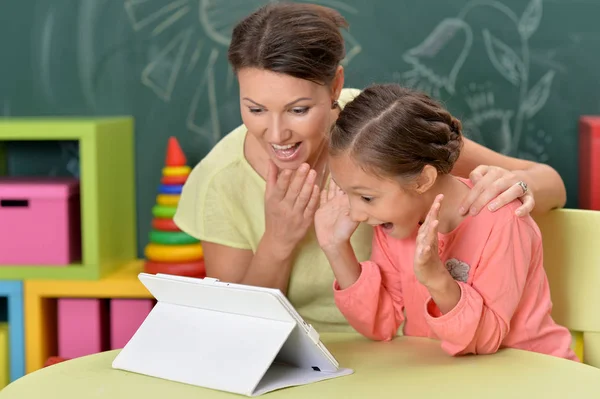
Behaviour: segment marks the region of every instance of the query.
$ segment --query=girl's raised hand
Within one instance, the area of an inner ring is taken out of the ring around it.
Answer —
[[[325,250],[339,246],[348,243],[352,235],[358,226],[358,222],[353,221],[350,215],[350,206],[348,196],[331,180],[329,184],[329,188],[322,190],[321,195],[320,206],[315,215],[315,227],[317,238],[321,247]]]
[[[438,249],[438,235],[439,213],[443,197],[440,193],[435,199],[424,222],[419,229],[416,241],[414,264],[414,272],[419,282],[427,287],[433,286],[442,278],[446,278],[447,271],[439,258]]]

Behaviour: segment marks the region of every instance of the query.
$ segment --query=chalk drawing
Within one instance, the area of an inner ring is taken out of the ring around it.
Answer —
[[[520,20],[518,24],[518,28],[519,32],[524,39],[529,39],[538,28],[541,21],[543,10],[542,4],[542,0],[534,0],[529,3],[526,9],[522,15]]]
[[[347,66],[355,56],[356,56],[362,51],[362,47],[358,41],[347,31],[342,31],[342,36],[344,37],[346,44],[346,49],[347,49],[345,58],[341,62],[342,66]]]
[[[500,152],[516,154],[520,147],[524,123],[532,119],[545,105],[550,95],[556,70],[551,67],[538,78],[530,76],[530,52],[529,39],[535,34],[543,18],[543,0],[530,0],[523,13],[519,16],[499,0],[472,0],[463,7],[456,17],[443,19],[420,44],[404,52],[403,59],[413,68],[405,72],[393,74],[395,78],[408,85],[424,91],[437,98],[442,97],[442,89],[452,97],[457,94],[456,87],[456,79],[469,56],[474,39],[484,44],[487,57],[494,68],[509,84],[515,87],[519,94],[514,109],[504,109],[494,104],[495,92],[487,85],[483,87],[474,82],[462,91],[471,113],[463,121],[470,134],[480,142]],[[483,6],[507,18],[514,26],[507,26],[505,30],[514,29],[520,42],[514,46],[509,45],[488,29],[484,28],[479,32],[475,32],[467,20],[469,14]],[[544,140],[536,140],[543,146],[549,144]],[[533,153],[542,156],[537,146]],[[538,82],[531,86],[529,82],[535,78]]]
[[[483,143],[497,151],[505,153],[510,150],[512,135],[510,122],[514,114],[513,110],[507,110],[496,105],[495,94],[491,89],[491,83],[487,82],[480,84],[472,82],[468,86],[462,90],[462,96],[464,97],[470,111],[470,115],[462,120],[464,133],[468,137],[479,143]]]
[[[66,165],[65,169],[70,175],[74,177],[79,178],[80,174],[80,168],[79,147],[78,143],[68,142],[60,142],[61,152],[61,158],[66,161]]]
[[[519,152],[519,157],[525,159],[534,161],[545,162],[549,161],[549,156],[547,152],[547,148],[552,142],[552,137],[542,130],[538,130],[535,135],[530,135],[524,139],[524,149]]]
[[[320,4],[326,6],[330,8],[336,9],[339,11],[344,11],[351,14],[358,14],[358,10],[355,8],[341,1],[335,0],[306,0],[306,2],[311,3]]]
[[[184,55],[192,33],[192,28],[183,31],[172,39],[165,47],[152,56],[152,61],[146,66],[142,72],[141,78],[143,84],[149,87],[161,98],[166,101],[170,100],[179,73],[181,69]]]
[[[531,88],[522,103],[521,108],[526,117],[531,118],[544,106],[548,99],[550,92],[553,79],[555,74],[555,70],[550,70]]]
[[[54,8],[51,8],[44,19],[42,32],[41,55],[41,81],[44,94],[50,103],[56,103],[54,92],[52,86],[51,71],[53,50],[52,45],[52,37],[55,20],[55,12]]]
[[[142,69],[141,82],[155,93],[157,97],[166,102],[171,101],[176,94],[177,81],[183,77],[193,79],[198,72],[199,80],[198,86],[180,85],[194,88],[194,92],[188,108],[186,123],[188,130],[214,143],[220,139],[222,133],[220,123],[218,97],[231,93],[234,86],[235,76],[226,59],[226,51],[222,50],[229,45],[233,28],[239,21],[258,8],[277,0],[124,0],[124,6],[127,17],[134,31],[150,37],[149,63]],[[347,52],[342,64],[346,66],[363,50],[359,41],[347,31],[343,31]],[[334,8],[341,12],[358,15],[358,10],[341,0],[300,0]],[[226,79],[217,81],[215,72],[220,68],[226,72]],[[155,39],[163,36],[168,38],[165,44],[156,45]],[[193,94],[182,92],[181,95]]]
[[[273,1],[271,0],[200,0],[199,16],[200,22],[208,37],[217,43],[224,46],[228,46],[231,39],[231,34],[234,26],[242,19],[253,11],[262,6]]]
[[[79,32],[77,35],[78,46],[77,57],[79,80],[84,97],[89,107],[93,110],[97,110],[97,104],[94,85],[93,87],[94,77],[94,73],[97,61],[95,48],[93,44],[93,38],[98,20],[97,16],[104,3],[94,0],[81,0],[81,5],[79,9]]]
[[[80,177],[79,154],[79,147],[78,143],[61,141],[57,143],[60,153],[59,158],[56,163],[47,169],[47,176],[52,176],[52,177],[68,175],[72,177],[78,178]]]
[[[403,55],[404,61],[412,65],[413,69],[402,75],[407,84],[439,98],[441,87],[445,88],[450,94],[454,94],[456,78],[466,59],[469,54],[473,40],[473,34],[469,25],[461,19],[449,18],[442,21],[430,34],[426,39],[417,46],[406,51]]]
[[[258,8],[267,4],[277,2],[276,0],[200,0],[199,15],[199,20],[207,35],[215,42],[224,46],[228,46],[231,39],[231,33],[235,25],[246,16]],[[357,9],[338,0],[306,0],[307,3],[312,3],[319,4],[342,11],[353,14],[358,14]]]
[[[233,69],[230,64],[228,64],[227,68],[227,72],[226,91],[229,93],[231,90],[233,86],[234,78],[235,77],[234,74]]]
[[[519,86],[523,77],[525,69],[523,62],[514,50],[495,37],[485,28],[482,32],[489,58],[494,67],[511,83],[516,86]]]
[[[186,72],[188,74],[194,69],[198,62],[200,58],[204,44],[204,42],[200,37],[197,42],[196,46],[192,55],[190,59],[190,63],[188,65]]]
[[[191,11],[191,7],[186,6],[176,11],[174,14],[173,14],[163,21],[153,29],[152,34],[154,36],[158,35],[174,24],[180,19],[184,16]]]
[[[178,0],[165,4],[165,0],[125,0],[124,6],[132,26],[135,31],[139,31],[147,26],[169,14],[176,12],[179,8],[186,7],[190,0]]]
[[[220,139],[221,135],[217,101],[216,97],[215,76],[215,72],[214,67],[220,52],[216,49],[212,49],[205,71],[193,97],[186,122],[188,129],[201,135],[211,139],[215,143]],[[201,123],[197,121],[199,108],[204,107],[200,104],[202,99],[208,100],[211,119],[211,132],[204,129]]]

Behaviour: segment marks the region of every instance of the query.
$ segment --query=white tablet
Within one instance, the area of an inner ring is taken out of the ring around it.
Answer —
[[[291,317],[296,324],[289,337],[281,349],[276,360],[296,367],[309,368],[318,371],[334,372],[338,369],[339,363],[320,340],[319,334],[310,324],[306,323],[282,292],[278,289],[260,287],[223,282],[213,278],[208,278],[203,279],[163,274],[154,275],[141,273],[139,279],[153,295],[151,282],[160,279],[172,280],[189,284],[194,284],[198,301],[194,303],[194,306],[208,310],[221,311],[252,317],[258,317],[275,320],[284,321]]]
[[[352,374],[353,370],[339,367],[336,360],[323,344],[314,328],[305,322],[279,290],[220,282],[212,278],[200,279],[160,274],[154,275],[141,273],[138,278],[158,302],[127,344],[116,357],[112,364],[113,368],[184,383],[251,396],[290,386],[306,384]]]

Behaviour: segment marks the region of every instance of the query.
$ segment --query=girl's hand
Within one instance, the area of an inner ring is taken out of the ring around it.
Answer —
[[[318,207],[319,199],[319,188],[315,184],[316,172],[310,169],[309,164],[303,164],[295,171],[285,169],[278,174],[277,166],[270,160],[265,196],[265,236],[282,251],[283,257],[291,254],[300,241],[304,238],[314,219],[314,215]]]
[[[330,179],[329,188],[322,190],[321,195],[320,206],[315,215],[315,229],[318,241],[323,250],[334,249],[340,246],[348,243],[352,235],[357,228],[359,223],[352,220],[350,216],[350,209],[349,200],[346,194],[335,184],[333,180]]]
[[[489,203],[488,207],[490,211],[494,211],[506,205],[516,199],[518,199],[524,204],[516,210],[518,216],[528,216],[535,206],[535,201],[531,190],[526,190],[518,183],[523,181],[514,173],[505,169],[496,166],[480,165],[470,173],[470,180],[474,185],[470,192],[463,201],[460,208],[461,216],[469,213],[472,215],[477,215],[481,209]]]
[[[432,288],[438,286],[447,281],[448,277],[451,277],[439,257],[438,250],[438,236],[439,212],[443,195],[438,195],[435,200],[424,222],[419,229],[416,241],[414,264],[414,272],[419,282],[428,288]]]

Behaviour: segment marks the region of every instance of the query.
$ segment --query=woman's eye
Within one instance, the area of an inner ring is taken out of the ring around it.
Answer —
[[[249,108],[249,111],[254,114],[257,114],[262,112],[263,110],[260,108]]]
[[[369,203],[374,199],[371,197],[361,196],[361,199],[365,202]]]
[[[293,114],[300,115],[306,114],[308,112],[309,108],[307,107],[296,107],[291,110]]]

